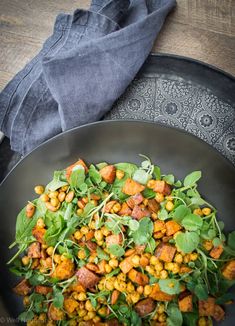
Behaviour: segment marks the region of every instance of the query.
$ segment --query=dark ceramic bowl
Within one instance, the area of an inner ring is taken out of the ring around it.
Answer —
[[[209,145],[188,133],[154,123],[135,121],[104,121],[80,127],[59,135],[40,146],[21,161],[6,178],[0,186],[0,215],[1,219],[0,238],[1,249],[0,260],[1,271],[0,282],[1,297],[0,308],[0,316],[4,324],[8,324],[5,316],[16,317],[22,310],[21,300],[12,293],[11,288],[17,282],[16,277],[8,272],[6,261],[12,256],[13,252],[8,250],[8,245],[14,240],[15,224],[17,214],[27,201],[35,197],[33,189],[36,184],[47,184],[51,178],[54,170],[63,168],[72,163],[80,157],[89,162],[98,162],[102,161],[113,162],[129,161],[140,163],[139,152],[146,155],[162,168],[163,173],[172,173],[178,178],[184,178],[185,175],[194,170],[201,170],[204,175],[199,185],[199,189],[203,196],[218,209],[219,218],[225,222],[227,232],[235,228],[235,169],[233,165]],[[234,325],[235,312],[232,307],[228,307],[226,320],[220,325]]]

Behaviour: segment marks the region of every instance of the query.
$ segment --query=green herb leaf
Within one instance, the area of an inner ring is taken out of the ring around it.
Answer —
[[[167,321],[167,326],[181,326],[183,322],[183,319],[182,314],[177,305],[178,304],[170,303],[167,308],[167,312],[166,310],[168,316]]]
[[[180,293],[180,283],[179,281],[175,279],[172,279],[168,278],[170,279],[159,280],[159,284],[161,291],[162,291],[168,294],[172,295]]]
[[[82,165],[78,165],[74,167],[70,176],[70,184],[73,189],[78,188],[84,183],[85,179],[85,170],[83,166]]]
[[[152,238],[150,238],[147,244],[145,251],[146,252],[153,254],[154,251],[156,247],[156,241]]]
[[[216,304],[220,304],[218,305],[224,304],[229,301],[234,299],[234,295],[231,293],[226,293],[224,294],[218,298],[216,300]]]
[[[99,172],[95,167],[94,165],[91,165],[89,169],[89,175],[91,179],[94,183],[99,184],[102,180],[102,178]]]
[[[182,226],[187,230],[191,231],[195,231],[201,228],[203,223],[203,221],[201,217],[197,215],[193,214],[190,214],[185,217],[184,218],[181,222]]]
[[[163,180],[167,182],[168,184],[173,185],[175,181],[175,179],[174,175],[170,174],[169,175],[165,175],[163,178]]]
[[[131,219],[128,224],[129,227],[131,231],[137,231],[139,228],[139,222],[137,220]]]
[[[31,311],[27,310],[29,311],[25,311],[21,313],[18,317],[19,321],[24,322],[26,322],[31,320],[34,318],[34,314],[33,311],[29,310]]]
[[[184,205],[181,205],[179,206],[174,210],[173,217],[174,220],[180,223],[186,216],[190,214],[190,212],[191,212],[189,208]]]
[[[68,182],[64,181],[61,180],[62,175],[63,177],[64,171],[55,171],[54,173],[53,180],[47,185],[46,190],[47,192],[47,190],[54,191],[60,188],[61,187],[68,185]]]
[[[177,248],[185,253],[189,253],[196,249],[198,245],[200,240],[199,235],[195,232],[190,232],[186,231],[185,233],[182,232],[178,232],[176,235],[175,239]]]
[[[196,182],[200,179],[202,175],[201,171],[195,171],[191,173],[185,177],[184,182],[184,186],[186,187],[190,187],[194,186]]]
[[[161,220],[165,220],[169,218],[169,217],[168,213],[166,209],[162,208],[160,211],[160,213],[158,213],[158,218]]]
[[[44,236],[44,239],[47,245],[50,246],[55,246],[55,244],[56,244],[65,224],[63,217],[60,215],[54,215],[50,222],[51,223]]]
[[[142,169],[139,169],[135,171],[132,178],[133,180],[141,184],[146,185],[149,180],[151,179],[151,175],[146,172],[146,171]]]
[[[143,197],[148,199],[152,199],[155,198],[156,194],[156,192],[155,192],[151,189],[147,188],[146,187],[142,193]]]
[[[62,290],[55,287],[53,289],[53,304],[55,307],[60,309],[63,308],[64,297],[62,293]]]
[[[148,240],[152,237],[153,227],[153,223],[150,218],[146,217],[143,217],[139,222],[139,228],[134,232],[133,232],[132,236],[135,243],[136,244],[138,245],[147,244]]]
[[[110,253],[117,257],[120,257],[124,255],[125,251],[120,245],[116,244],[111,244],[113,245],[108,246],[108,249]]]
[[[230,233],[229,232],[228,238],[228,242],[227,242],[229,247],[233,250],[235,250],[235,231],[234,231]]]
[[[206,300],[208,297],[208,293],[205,285],[201,284],[197,284],[194,289],[194,292],[196,296],[197,296],[199,300]]]
[[[153,173],[156,179],[157,180],[161,180],[161,171],[160,167],[155,165],[154,168],[154,169]]]
[[[108,254],[98,246],[97,248],[97,252],[98,258],[103,260],[103,259],[108,261],[110,258]]]

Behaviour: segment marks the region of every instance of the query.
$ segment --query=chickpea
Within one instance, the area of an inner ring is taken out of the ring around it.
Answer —
[[[147,206],[148,204],[148,199],[146,197],[143,201],[144,206]]]
[[[114,269],[118,267],[118,263],[119,264],[117,259],[113,258],[109,261],[109,265]]]
[[[206,216],[210,215],[211,213],[211,208],[207,207],[206,207],[202,209],[202,213]]]
[[[86,254],[84,250],[82,249],[80,250],[79,250],[77,255],[79,259],[83,260],[84,259],[86,258]]]
[[[77,205],[80,209],[84,209],[85,205],[83,201],[79,200],[77,201]]]
[[[104,225],[101,229],[102,232],[104,236],[108,236],[110,233],[110,232]]]
[[[137,292],[132,293],[130,294],[130,298],[133,304],[137,303],[138,302],[140,298],[140,294]]]
[[[172,268],[172,273],[175,274],[179,273],[180,269],[179,265],[176,263],[175,262],[173,269]]]
[[[63,192],[66,192],[67,191],[69,186],[67,185],[64,186],[59,189]]]
[[[21,257],[23,258],[21,259],[24,266],[28,265],[30,262],[30,258],[27,256],[23,256],[25,257]]]
[[[88,201],[88,197],[83,197],[82,200],[85,204],[87,204],[89,200]]]
[[[159,314],[160,314],[164,313],[165,309],[165,305],[160,303],[159,305],[158,303],[157,312]]]
[[[96,228],[96,222],[95,221],[91,221],[89,224],[89,228],[93,230],[97,229]],[[78,213],[78,215],[79,215],[79,214]]]
[[[148,273],[152,275],[155,273],[153,268],[152,267],[148,265],[149,266],[145,266],[147,267],[145,268]]]
[[[144,290],[144,287],[142,286],[138,286],[136,290],[140,295],[143,294]]]
[[[30,297],[28,296],[24,296],[23,301],[24,306],[28,306],[30,303]]]
[[[156,193],[155,200],[159,203],[163,202],[164,200],[164,195],[160,193]]]
[[[49,247],[48,247],[46,251],[49,256],[51,256],[53,253],[54,249],[55,248],[51,246]]]
[[[59,202],[58,198],[52,198],[50,202],[52,206],[57,207],[59,205],[60,201]]]
[[[59,205],[56,207],[53,206],[50,202],[46,202],[45,204],[47,209],[53,212],[56,212],[59,208],[60,205]]]
[[[103,306],[104,307],[101,307],[98,311],[98,312],[101,316],[105,316],[107,313],[107,308]]]
[[[86,235],[89,231],[89,230],[88,226],[82,226],[80,230],[83,235]]]
[[[72,202],[72,201],[74,197],[74,191],[69,191],[66,196],[65,199],[66,202],[68,203]]]
[[[174,258],[174,261],[177,263],[181,264],[183,261],[183,256],[180,254],[176,254]]]
[[[39,317],[37,318],[42,322],[46,322],[47,318],[47,317],[46,313],[40,313]]]
[[[164,268],[169,271],[173,271],[172,270],[174,266],[175,265],[171,262],[166,263],[164,264]]]
[[[81,238],[82,240],[83,234],[81,233],[82,232],[78,230],[78,232],[77,230],[74,234],[74,238],[79,241]]]
[[[198,254],[194,252],[195,253],[191,253],[190,256],[190,260],[192,261],[196,261],[198,258]]]
[[[108,264],[106,264],[105,267],[105,271],[106,273],[110,273],[112,271],[112,267]]]
[[[122,281],[115,280],[114,285],[115,289],[116,289],[121,292],[124,292],[126,288],[126,283]]]
[[[172,201],[167,201],[165,206],[166,210],[171,211],[174,209],[174,205]]]
[[[62,202],[65,200],[66,194],[66,193],[62,191],[62,193],[61,191],[58,195],[58,199],[61,203]]]
[[[83,317],[86,316],[87,312],[85,309],[79,309],[78,312],[79,317]]]
[[[53,199],[51,198],[57,198],[59,193],[58,191],[53,191],[48,194],[49,198]]]
[[[166,321],[166,315],[167,314],[163,313],[159,315],[158,320],[158,321],[163,323],[164,322]]]
[[[149,264],[149,260],[146,256],[142,256],[141,255],[140,260],[139,262],[140,266],[145,267]]]
[[[130,282],[128,282],[127,285],[126,289],[128,293],[129,292],[130,293],[134,291],[135,289],[134,285]]]
[[[103,234],[101,230],[96,230],[94,234],[95,239],[98,241],[104,240],[103,239]]]
[[[138,267],[140,262],[140,256],[138,255],[134,255],[131,260],[131,261],[134,266],[134,267]]]
[[[78,295],[78,300],[81,301],[85,301],[87,297],[85,292],[80,292]]]
[[[35,205],[31,204],[33,203],[28,203],[26,207],[26,215],[28,218],[32,218],[35,212]]]
[[[152,265],[156,265],[159,261],[157,257],[153,255],[152,257],[151,255],[150,261],[151,266]]]
[[[163,269],[163,264],[159,261],[158,261],[155,266],[155,270],[158,272],[162,271]]]
[[[116,177],[119,181],[120,180],[124,177],[125,173],[124,171],[120,170],[116,170]]]
[[[159,316],[157,312],[156,312],[152,318],[152,320],[156,321],[157,320]]]
[[[100,322],[101,320],[102,319],[98,316],[95,316],[93,319],[93,323],[96,324]]]
[[[79,209],[81,208],[77,209],[76,213],[78,216],[82,215],[83,211],[83,209]]]
[[[156,184],[156,180],[151,179],[151,181],[150,179],[147,183],[147,187],[151,189],[155,189],[154,188]]]
[[[40,195],[43,194],[44,190],[44,187],[42,185],[38,185],[36,186],[35,186],[34,190],[36,194]]]
[[[186,254],[183,259],[184,263],[188,263],[190,260],[190,255],[188,254]]]
[[[126,275],[124,273],[120,273],[117,275],[117,279],[120,281],[126,281]]]
[[[114,290],[114,282],[112,281],[113,280],[107,279],[105,283],[105,288],[110,291]]]
[[[44,202],[48,202],[49,200],[49,196],[46,194],[42,194],[40,197],[40,199]]]
[[[102,247],[104,243],[104,241],[102,239],[101,241],[97,241],[98,246]]]
[[[207,250],[209,251],[210,250],[214,247],[213,246],[212,240],[205,240],[203,243],[203,247]]]
[[[92,305],[90,300],[87,300],[85,303],[85,309],[88,311],[94,311],[95,310],[93,306]]]
[[[114,206],[112,208],[114,213],[116,213],[120,211],[121,209],[121,204],[119,203],[118,203],[114,204]]]
[[[145,285],[144,288],[144,296],[146,296],[146,297],[150,295],[152,291],[152,287],[149,285]]]
[[[160,270],[160,276],[159,274],[160,278],[160,279],[164,279],[168,278],[168,272],[166,270],[162,270],[161,272]]]
[[[152,213],[151,216],[152,220],[157,220],[158,218],[158,217],[157,213]]]
[[[40,217],[37,221],[36,226],[39,228],[44,228],[45,226],[44,220],[41,218]]]
[[[70,320],[68,325],[71,326],[77,326],[77,324],[76,320]]]
[[[197,215],[202,216],[203,214],[202,210],[199,208],[193,210],[193,214]]]
[[[198,321],[198,326],[207,326],[207,319],[204,317],[200,317]]]

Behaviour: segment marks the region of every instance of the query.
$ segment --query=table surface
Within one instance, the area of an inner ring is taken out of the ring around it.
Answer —
[[[169,15],[165,24],[160,34],[153,47],[153,52],[160,52],[177,54],[197,59],[206,62],[235,75],[235,0],[177,0],[178,4],[175,10]],[[41,47],[44,40],[51,34],[54,21],[57,14],[61,12],[73,12],[77,7],[88,8],[90,0],[0,0],[0,42],[1,46],[0,55],[0,89],[2,89],[7,83],[28,61],[35,56]]]

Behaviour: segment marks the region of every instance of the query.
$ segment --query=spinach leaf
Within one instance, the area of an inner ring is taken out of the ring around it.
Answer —
[[[169,175],[165,175],[163,178],[163,180],[167,182],[168,184],[173,185],[175,181],[175,179],[174,175],[170,174]]]
[[[196,182],[200,179],[202,175],[201,171],[195,171],[191,173],[185,177],[184,182],[184,187],[190,187],[194,186]]]
[[[156,194],[156,192],[155,192],[151,189],[147,188],[146,187],[142,193],[143,196],[148,199],[152,199],[155,198]]]
[[[75,215],[67,221],[66,226],[61,233],[58,239],[58,241],[63,241],[64,239],[68,239],[75,231],[79,223],[79,219]]]
[[[44,236],[44,239],[47,245],[50,246],[55,246],[62,231],[65,224],[63,217],[60,215],[55,215],[53,219],[50,221],[50,225],[46,232]]]
[[[68,204],[65,211],[64,215],[64,219],[65,221],[70,219],[71,217],[72,212],[73,208],[73,204],[72,203],[68,203]]]
[[[97,169],[100,170],[104,167],[108,165],[106,162],[101,162],[97,164],[96,165]]]
[[[157,180],[161,180],[161,171],[160,167],[155,165],[154,168],[154,169],[153,173],[156,179]]]
[[[34,318],[34,314],[33,311],[29,310],[22,312],[18,317],[19,321],[23,322],[27,322],[33,319]]]
[[[220,304],[225,304],[229,301],[233,300],[234,299],[234,295],[231,293],[226,293],[224,294],[218,298],[216,300],[216,304],[222,305]]]
[[[198,319],[199,317],[197,312],[191,312],[187,313],[183,313],[183,317],[184,325],[191,326],[197,326],[198,324]]]
[[[181,205],[179,206],[174,210],[173,215],[173,219],[178,222],[180,223],[186,216],[190,214],[190,212],[191,212],[189,208],[184,205]]]
[[[108,246],[108,249],[110,253],[117,257],[120,257],[124,255],[125,251],[120,245],[116,244],[112,244]]]
[[[167,312],[166,310],[168,316],[167,321],[167,326],[181,326],[183,322],[183,319],[182,314],[178,307],[178,305],[174,303],[170,303],[167,308]]]
[[[137,170],[137,166],[135,164],[129,163],[119,163],[115,164],[115,167],[119,170],[121,170],[125,172],[125,177],[127,177],[131,178],[136,170]]]
[[[196,285],[194,289],[194,292],[196,296],[197,296],[199,300],[206,300],[208,297],[208,293],[206,287],[206,286],[201,283],[200,283]]]
[[[62,181],[61,178],[64,173],[64,171],[55,171],[54,174],[53,179],[48,185],[47,184],[46,191],[51,190],[49,191],[54,191],[66,185],[68,185],[68,182]]]
[[[167,210],[164,208],[163,207],[160,211],[160,213],[158,213],[158,218],[161,220],[165,220],[169,218],[169,216]]]
[[[141,184],[146,185],[149,180],[151,179],[151,175],[146,172],[145,170],[141,169],[137,169],[134,173],[132,179],[133,177],[133,180]]]
[[[78,165],[74,167],[70,176],[70,184],[73,189],[78,188],[83,184],[84,184],[85,178],[85,170],[83,166],[82,165]]]
[[[185,253],[189,253],[196,249],[198,245],[200,240],[199,236],[196,232],[192,232],[186,231],[185,233],[181,232],[178,232],[176,235],[175,239],[177,248]]]
[[[169,279],[161,279],[159,280],[159,284],[161,291],[165,292],[166,293],[172,295],[180,293],[181,289],[180,288],[180,282],[178,280],[174,279],[167,278]]]
[[[89,172],[89,176],[94,183],[99,184],[102,180],[102,178],[99,172],[95,167],[94,165],[90,165]]]
[[[195,231],[201,228],[203,223],[203,221],[201,217],[197,215],[193,214],[190,214],[183,218],[183,220],[181,222],[182,226],[187,230],[191,231]]]

